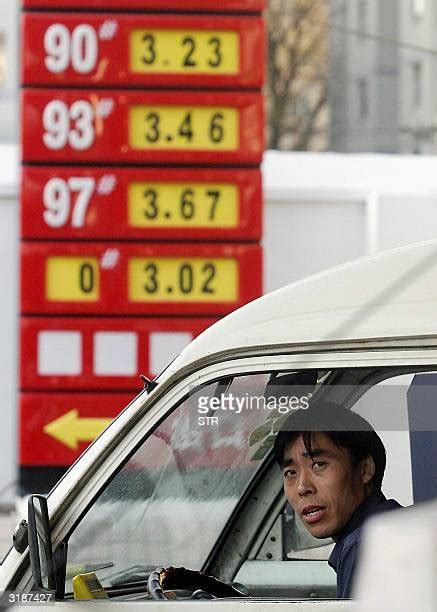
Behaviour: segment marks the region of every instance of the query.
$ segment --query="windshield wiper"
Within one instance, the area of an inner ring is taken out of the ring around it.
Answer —
[[[148,378],[144,375],[140,373],[140,378],[144,384],[144,388],[148,395],[157,385],[158,387],[158,383],[156,380],[152,380]]]
[[[68,565],[66,571],[66,579],[72,578],[77,575],[80,574],[92,572],[111,567],[114,567],[114,562],[108,562],[103,562],[91,564],[76,564]]]
[[[111,587],[115,587],[124,585],[128,583],[144,581],[148,578],[149,574],[156,569],[157,565],[149,565],[145,566],[141,565],[135,565],[130,567],[125,570],[115,573],[106,577],[104,581],[109,583]]]

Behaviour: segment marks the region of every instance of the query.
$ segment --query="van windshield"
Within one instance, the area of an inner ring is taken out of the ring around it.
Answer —
[[[435,454],[436,439],[435,412],[437,393],[437,375],[435,370],[426,372],[413,368],[366,368],[358,369],[279,371],[225,377],[194,389],[169,411],[167,416],[143,441],[99,495],[68,539],[66,594],[73,592],[72,579],[76,574],[95,571],[105,590],[136,582],[143,584],[150,572],[158,567],[179,566],[203,571],[211,558],[232,548],[236,566],[228,572],[240,578],[254,595],[283,593],[295,597],[306,593],[304,584],[295,584],[298,577],[290,562],[317,563],[319,594],[325,597],[335,592],[334,575],[327,565],[333,541],[314,538],[304,527],[283,496],[282,471],[274,465],[271,450],[278,430],[292,410],[308,408],[318,398],[340,404],[367,419],[381,437],[388,454],[382,492],[405,506],[435,496],[435,484],[423,468]],[[242,551],[236,542],[228,542],[225,535],[235,519],[247,522],[248,550]],[[281,587],[276,563],[280,563],[285,582]],[[262,500],[254,491],[264,485]],[[311,575],[316,565],[303,568]],[[246,556],[239,576],[242,554]],[[253,522],[257,512],[259,523]]]
[[[152,568],[168,565],[181,565],[195,569],[200,569],[247,486],[253,477],[271,446],[266,428],[271,428],[273,420],[268,417],[285,415],[286,407],[278,404],[278,377],[269,373],[221,379],[195,391],[181,403],[137,450],[96,501],[69,541],[67,579],[77,573],[77,567],[97,572],[103,586],[114,586],[119,581],[143,579]],[[67,580],[67,591],[72,590]]]

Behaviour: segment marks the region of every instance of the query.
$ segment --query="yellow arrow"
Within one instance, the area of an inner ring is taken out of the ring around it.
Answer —
[[[96,438],[110,423],[113,419],[103,418],[80,418],[78,410],[74,409],[44,426],[43,431],[61,443],[73,450],[78,450],[78,442],[90,442]]]

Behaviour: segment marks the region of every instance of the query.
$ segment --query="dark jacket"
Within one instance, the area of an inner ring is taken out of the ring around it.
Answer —
[[[361,534],[362,526],[369,516],[402,507],[398,502],[392,499],[387,500],[381,491],[379,490],[370,494],[360,505],[356,510],[337,538],[335,546],[329,558],[328,563],[334,570],[337,575],[337,596],[340,598],[349,598],[351,594],[353,578],[361,540]]]

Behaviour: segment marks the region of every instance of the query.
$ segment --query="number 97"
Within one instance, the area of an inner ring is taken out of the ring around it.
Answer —
[[[59,178],[53,178],[46,183],[43,193],[43,202],[44,206],[43,219],[48,226],[54,228],[59,228],[66,225],[71,215],[71,226],[74,228],[79,228],[84,226],[86,221],[86,215],[90,201],[95,189],[95,179],[90,177],[72,177],[67,180]],[[72,206],[73,194],[77,194],[75,199]]]

